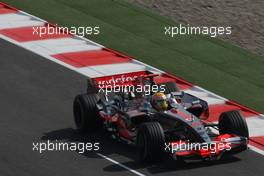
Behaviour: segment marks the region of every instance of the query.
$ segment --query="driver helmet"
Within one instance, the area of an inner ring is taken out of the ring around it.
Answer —
[[[161,92],[156,92],[152,97],[152,106],[158,111],[163,111],[167,110],[168,106],[168,102],[167,102],[165,94]]]

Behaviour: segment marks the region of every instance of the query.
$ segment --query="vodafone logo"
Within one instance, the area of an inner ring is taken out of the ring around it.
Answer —
[[[99,78],[96,79],[98,84],[101,85],[106,85],[121,84],[131,82],[137,80],[135,79],[141,76],[144,76],[144,74],[136,75],[129,75],[123,74],[119,76],[113,76],[109,77]]]
[[[116,79],[113,75],[111,79],[107,80],[100,81],[97,83],[102,84],[104,85],[105,84],[115,84],[128,82],[133,81],[139,76],[129,77],[124,76],[126,75],[121,75],[121,77],[117,78]]]

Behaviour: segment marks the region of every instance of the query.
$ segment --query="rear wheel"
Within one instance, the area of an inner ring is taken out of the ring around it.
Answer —
[[[140,159],[143,161],[151,162],[152,161],[158,161],[161,159],[164,149],[165,141],[164,132],[161,125],[157,122],[146,122],[148,123],[143,123],[139,128],[137,135],[137,146],[139,150]]]
[[[248,127],[246,122],[245,120],[239,111],[229,111],[221,114],[219,120],[219,130],[220,134],[233,134],[244,137],[249,137]]]
[[[78,130],[81,132],[89,132],[93,131],[98,128],[99,128],[100,124],[99,114],[97,109],[96,104],[98,101],[98,96],[95,94],[82,94],[76,96],[73,105],[74,119]]]
[[[88,79],[87,82],[87,94],[97,94],[98,93],[98,89],[96,85],[95,81],[91,80],[93,79]]]
[[[165,82],[167,83],[162,83],[159,85],[164,85],[165,87],[165,92],[163,93],[167,94],[170,94],[172,92],[176,92],[180,91],[180,90],[176,84],[175,82]]]

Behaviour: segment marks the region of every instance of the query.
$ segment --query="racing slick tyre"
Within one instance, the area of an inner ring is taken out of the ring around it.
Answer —
[[[219,122],[219,130],[220,134],[234,134],[240,136],[249,138],[248,126],[245,120],[239,111],[235,111],[235,110],[233,111],[224,112],[220,115]]]
[[[170,94],[172,92],[176,92],[180,91],[178,87],[175,82],[165,82],[167,83],[162,83],[160,84],[165,86],[165,92],[163,93],[167,94]]]
[[[78,130],[81,132],[89,132],[93,131],[98,128],[99,128],[100,124],[100,120],[98,111],[96,105],[96,104],[98,101],[98,96],[95,94],[82,94],[76,96],[73,105],[74,119]]]
[[[94,94],[98,93],[98,87],[97,89],[96,84],[92,79],[88,79],[87,82],[87,94]]]
[[[157,161],[161,160],[164,149],[165,142],[165,138],[163,129],[161,125],[157,122],[145,122],[147,123],[143,123],[139,128],[137,135],[137,146],[139,150],[140,160],[143,161],[150,162]]]

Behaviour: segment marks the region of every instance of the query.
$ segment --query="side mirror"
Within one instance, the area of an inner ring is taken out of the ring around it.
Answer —
[[[200,100],[196,100],[192,102],[192,105],[196,105],[201,103]]]
[[[184,92],[182,91],[178,91],[180,92],[171,92],[171,94],[172,96],[177,98],[177,97],[181,98],[184,94]]]

